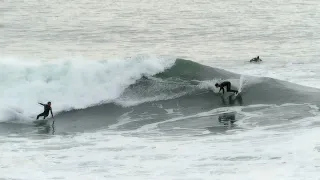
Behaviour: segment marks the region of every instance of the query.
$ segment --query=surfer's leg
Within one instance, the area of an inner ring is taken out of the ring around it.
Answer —
[[[43,117],[44,115],[43,119],[44,119],[50,114],[44,114]]]
[[[231,92],[238,93],[238,91],[236,90],[231,90],[231,89],[227,92]]]
[[[227,92],[231,92],[238,93],[238,91],[236,90],[232,90],[231,88],[231,84],[228,84],[227,87]]]
[[[37,119],[42,116],[44,116],[44,113],[42,113],[38,115],[37,118]]]
[[[231,92],[238,93],[238,91],[237,90],[227,89],[227,92]]]
[[[227,92],[229,92],[231,88],[231,83],[229,83],[225,86],[227,87],[226,90],[227,88]]]

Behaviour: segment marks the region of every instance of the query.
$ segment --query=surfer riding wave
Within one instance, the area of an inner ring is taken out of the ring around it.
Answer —
[[[239,92],[236,90],[232,90],[231,87],[231,83],[229,81],[225,81],[219,84],[219,83],[214,84],[216,85],[214,86],[218,88],[219,87],[220,87],[219,94],[222,89],[224,95],[225,90],[224,89],[225,85],[227,88],[227,92],[234,92],[236,94]]]
[[[44,112],[38,115],[37,118],[37,119],[42,116],[43,116],[43,120],[44,119],[49,115],[49,110],[51,113],[53,119],[53,115],[51,106],[51,102],[49,102],[46,104],[38,103],[43,106],[44,106]]]

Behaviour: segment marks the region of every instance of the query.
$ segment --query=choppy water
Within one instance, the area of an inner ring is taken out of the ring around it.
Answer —
[[[5,1],[1,4],[0,33],[1,58],[0,62],[0,179],[132,179],[181,179],[185,180],[220,179],[291,179],[319,179],[320,175],[320,114],[319,109],[320,103],[320,34],[320,2],[315,0],[303,1],[207,1],[203,0],[189,1],[85,1]],[[243,96],[234,103],[220,98],[213,87],[214,82],[228,78],[236,87],[243,86]],[[43,109],[35,103],[53,101],[53,111],[57,114],[55,126],[33,124],[34,116]],[[219,118],[233,115],[237,121],[232,127],[217,122]],[[259,64],[251,64],[247,61],[259,54],[263,61]],[[188,59],[194,61],[179,60],[175,58]],[[74,108],[79,110],[63,112]],[[261,77],[271,77],[279,80],[270,79]]]

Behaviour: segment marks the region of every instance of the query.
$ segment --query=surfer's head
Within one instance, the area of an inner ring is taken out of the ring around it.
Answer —
[[[215,87],[219,87],[220,86],[217,82],[215,85]]]
[[[51,102],[50,101],[47,103],[50,107],[51,106]]]

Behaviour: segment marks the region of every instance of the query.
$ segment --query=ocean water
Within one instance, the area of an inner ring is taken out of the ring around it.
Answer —
[[[64,179],[105,179],[204,180],[211,179],[263,180],[280,179],[287,180],[320,179],[320,33],[320,2],[315,0],[269,1],[260,0],[254,1],[219,1],[215,0],[157,1],[153,0],[133,1],[89,1],[85,0],[73,1],[1,1],[0,37],[0,179],[11,180]],[[55,120],[35,122],[35,116],[44,110],[36,103],[51,101]],[[241,90],[241,94],[235,98],[227,93],[222,96],[213,85],[226,79],[232,83],[232,88]],[[259,55],[263,62],[256,64],[247,62],[252,58]]]

